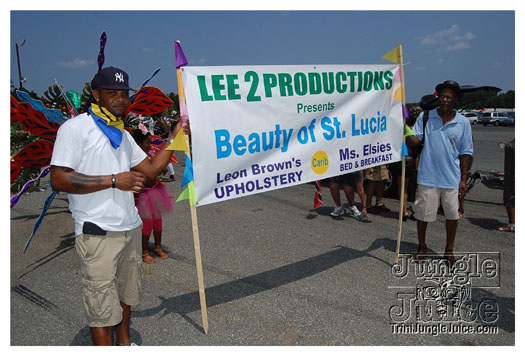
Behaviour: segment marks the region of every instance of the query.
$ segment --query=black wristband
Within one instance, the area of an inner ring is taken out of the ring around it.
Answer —
[[[116,188],[116,176],[113,174],[112,173],[111,180],[112,184],[112,188]]]

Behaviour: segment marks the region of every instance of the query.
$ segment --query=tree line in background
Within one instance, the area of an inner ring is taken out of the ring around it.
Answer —
[[[515,109],[515,90],[510,90],[505,93],[503,93],[493,97],[487,98],[483,100],[467,104],[464,109],[472,109],[474,110],[486,108],[502,108]]]
[[[473,102],[468,103],[459,107],[459,109],[476,110],[487,108],[502,108],[515,109],[515,90],[510,90],[505,93],[501,93],[498,95],[481,100]],[[415,105],[419,105],[419,103],[412,103],[408,106]]]

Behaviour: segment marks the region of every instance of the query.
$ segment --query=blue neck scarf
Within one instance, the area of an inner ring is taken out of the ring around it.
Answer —
[[[123,123],[122,119],[116,118],[113,114],[109,113],[102,108],[95,104],[91,104],[91,105],[88,109],[89,114],[93,117],[93,119],[97,125],[108,138],[113,148],[116,149],[119,147],[122,141],[123,129]]]

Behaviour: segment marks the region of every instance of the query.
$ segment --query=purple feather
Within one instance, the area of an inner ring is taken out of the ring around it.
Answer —
[[[98,70],[100,71],[102,68],[105,61],[105,57],[104,52],[107,38],[105,30],[101,35],[100,40],[100,48],[97,61],[98,61]]]

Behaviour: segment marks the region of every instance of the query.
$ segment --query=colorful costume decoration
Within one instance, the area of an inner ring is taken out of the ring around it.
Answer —
[[[11,198],[11,209],[17,203],[22,195],[37,181],[49,173],[50,169],[49,165],[58,128],[67,120],[60,110],[47,108],[42,101],[31,98],[25,91],[16,91],[18,98],[24,102],[19,102],[11,95],[11,122],[18,120],[25,129],[38,138],[21,149],[11,157],[11,184],[15,181],[23,168],[44,168],[39,176],[26,182],[21,190]],[[140,89],[131,97],[132,101],[125,116],[131,112],[147,115],[158,114],[173,104],[172,100],[159,89],[146,85],[161,69],[157,68],[151,76],[144,81]],[[92,105],[89,110],[98,126],[105,132],[114,148],[120,145],[124,124],[122,120],[114,116],[96,105]],[[140,206],[156,206],[155,213],[163,210],[170,211],[173,207],[170,201],[174,198],[169,190],[163,191],[161,187],[156,186],[149,189],[147,194],[138,202]],[[59,85],[60,92],[72,113],[72,117],[76,116],[76,110],[81,108],[81,96],[73,91],[64,92]],[[51,190],[51,194],[47,198],[42,211],[25,246],[24,253],[28,248],[30,243],[54,198],[59,192]],[[99,68],[101,70],[105,60],[104,52],[107,39],[106,33],[102,32],[100,39],[100,48],[97,60]],[[165,142],[160,137],[156,137],[162,142],[155,142],[158,149]],[[170,163],[177,163],[176,155],[173,155]]]
[[[171,191],[165,187],[163,183],[158,180],[152,188],[143,188],[139,194],[136,194],[136,207],[141,218],[154,220],[162,218],[162,214],[166,212],[171,212],[173,209],[173,201],[175,197]]]
[[[102,68],[105,61],[105,54],[104,56],[105,45],[107,40],[107,36],[105,31],[101,34],[100,41],[100,45],[99,52],[97,60],[98,64],[98,70],[100,71]]]
[[[142,115],[153,115],[161,112],[172,105],[173,105],[173,101],[165,94],[159,89],[151,86],[150,86],[140,88],[136,94],[134,94],[133,101],[127,110],[125,115],[127,115],[131,112],[136,113]]]
[[[68,119],[65,118],[60,110],[47,108],[42,102],[42,101],[31,98],[27,93],[23,91],[17,90],[16,93],[19,99],[28,103],[32,106],[32,108],[43,113],[48,121],[60,124],[64,123]]]
[[[71,90],[66,92],[66,96],[68,97],[70,101],[73,105],[75,109],[79,110],[81,107],[82,102],[81,95],[74,91]]]

